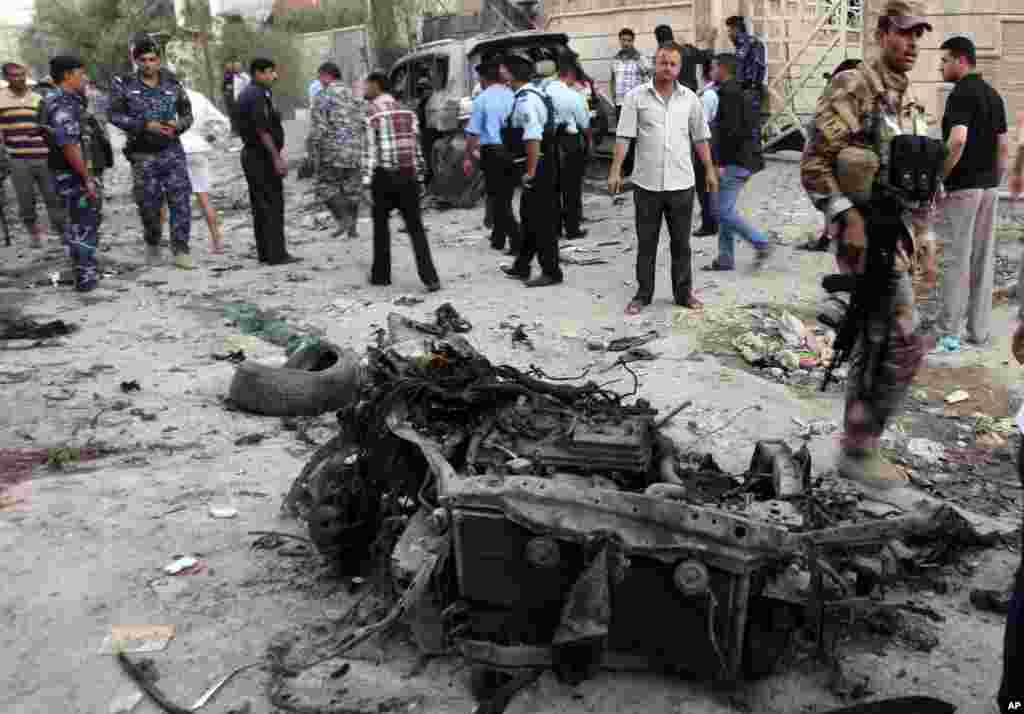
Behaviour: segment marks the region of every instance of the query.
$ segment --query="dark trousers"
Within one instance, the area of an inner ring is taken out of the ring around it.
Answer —
[[[630,139],[629,147],[622,167],[622,175],[627,178],[632,175],[635,159],[636,139]],[[617,105],[616,109],[617,115],[617,121],[621,119],[622,107]]]
[[[695,187],[696,195],[701,211],[701,228],[713,230],[717,229],[719,220],[715,204],[707,189],[707,173],[703,163],[694,150],[692,158],[695,176]]]
[[[391,279],[391,242],[389,219],[391,211],[397,209],[401,215],[411,239],[420,281],[429,286],[439,282],[422,220],[418,182],[415,177],[378,169],[374,175],[371,187],[373,200],[372,212],[374,225],[373,248],[373,262],[370,279],[373,284],[389,284]]]
[[[559,190],[561,205],[560,219],[564,224],[565,235],[575,235],[579,233],[582,216],[582,185],[584,174],[586,157],[582,137],[578,135],[560,137],[559,142]]]
[[[1019,565],[1010,602],[1004,638],[1003,672],[998,697],[1000,712],[1004,714],[1013,711],[1020,711],[1024,698],[1024,639],[1024,564]],[[1018,455],[1018,475],[1024,485],[1024,443],[1022,443]]]
[[[491,243],[496,248],[504,248],[507,239],[510,249],[514,252],[518,252],[521,245],[521,232],[512,210],[512,202],[515,190],[520,180],[521,173],[516,167],[507,150],[501,146],[483,146],[481,152],[481,164],[485,177],[486,189],[490,205],[493,224]]]
[[[513,267],[515,271],[521,274],[529,274],[533,257],[537,257],[542,273],[557,280],[563,280],[563,274],[560,265],[556,232],[559,216],[555,167],[550,164],[550,152],[539,162],[536,176],[531,188],[522,190],[520,209],[520,216],[522,223],[522,243],[520,251]]]
[[[274,264],[282,262],[287,256],[284,232],[284,203],[283,178],[277,175],[274,169],[273,159],[263,146],[246,146],[242,149],[241,162],[248,185],[254,224],[254,232],[259,262]]]
[[[691,297],[692,285],[692,271],[690,238],[694,197],[694,189],[655,192],[635,187],[634,194],[636,231],[638,239],[638,249],[636,273],[638,286],[635,299],[644,304],[650,304],[654,295],[657,251],[663,218],[668,225],[670,245],[672,290],[675,304],[683,304]]]

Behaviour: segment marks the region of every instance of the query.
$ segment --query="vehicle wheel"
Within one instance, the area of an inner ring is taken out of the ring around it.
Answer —
[[[305,367],[271,367],[246,361],[238,365],[230,386],[228,397],[232,404],[243,411],[269,416],[313,416],[340,409],[355,400],[361,386],[362,372],[356,352],[329,346],[329,353],[321,346],[308,348],[316,354],[295,354],[289,362]],[[330,363],[321,369],[315,368]]]

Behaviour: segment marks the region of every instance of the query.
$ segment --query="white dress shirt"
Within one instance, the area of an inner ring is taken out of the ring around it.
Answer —
[[[677,82],[673,92],[667,99],[660,97],[652,81],[648,81],[633,90],[625,96],[617,131],[618,139],[636,139],[636,152],[632,181],[636,186],[649,191],[680,191],[692,188],[696,184],[692,158],[692,148],[696,143],[710,141],[710,130],[704,113],[703,104],[694,92]]]

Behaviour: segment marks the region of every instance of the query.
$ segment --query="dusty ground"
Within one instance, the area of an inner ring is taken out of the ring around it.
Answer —
[[[1,712],[105,712],[126,680],[111,657],[96,651],[114,624],[174,624],[177,635],[155,658],[165,690],[178,702],[191,702],[214,678],[238,665],[260,660],[272,639],[293,634],[304,641],[329,634],[357,595],[313,558],[252,551],[250,529],[302,530],[277,516],[281,497],[313,449],[278,420],[228,411],[222,402],[233,367],[211,356],[234,349],[239,330],[225,319],[225,308],[240,301],[276,311],[291,327],[361,349],[392,310],[422,319],[449,301],[474,325],[469,337],[490,360],[566,375],[614,361],[585,342],[658,330],[660,339],[648,345],[660,358],[639,366],[639,395],[666,410],[688,398],[695,402],[670,432],[684,446],[713,453],[725,470],[742,471],[758,438],[797,438],[798,420],[840,419],[839,391],[822,394],[766,381],[719,345],[751,302],[812,312],[831,257],[783,248],[760,275],[696,273],[700,294],[709,307],[703,316],[677,311],[668,298],[663,254],[655,303],[640,318],[624,319],[634,262],[631,200],[616,205],[600,192],[586,196],[589,236],[575,244],[609,261],[595,266],[566,266],[566,284],[529,292],[497,272],[502,258],[487,246],[481,210],[430,212],[426,222],[444,290],[423,296],[404,235],[395,232],[393,287],[369,287],[370,225],[363,219],[358,240],[338,240],[315,227],[308,184],[288,179],[288,246],[305,262],[284,268],[261,267],[254,261],[250,213],[231,207],[245,189],[235,153],[218,158],[219,194],[227,236],[227,256],[208,255],[206,226],[194,222],[193,249],[199,268],[189,274],[170,267],[143,268],[141,235],[121,163],[108,183],[109,203],[103,241],[104,297],[82,297],[46,277],[65,266],[59,250],[31,251],[20,234],[12,248],[0,248],[0,302],[5,314],[74,322],[80,331],[48,342],[0,342],[0,383],[6,408],[0,415],[0,446],[10,450],[92,447],[100,457],[56,469],[38,465],[27,479],[8,465],[1,467],[9,487],[0,514],[0,568],[6,588],[0,603]],[[841,648],[843,674],[878,695],[929,694],[957,703],[963,712],[987,712],[998,681],[1002,619],[973,609],[967,597],[971,587],[1006,585],[1017,560],[1015,548],[971,553],[940,594],[927,586],[914,596],[943,615],[937,648],[924,653],[896,640],[859,640]],[[811,712],[841,703],[830,674],[806,660],[793,662],[787,672],[729,694],[696,683],[650,675],[608,673],[573,689],[547,676],[518,697],[509,712]],[[466,670],[455,660],[418,661],[399,639],[364,647],[347,678],[332,681],[321,667],[303,683],[363,707],[438,712],[471,712]],[[960,419],[942,414],[942,395],[959,385],[978,396],[975,410],[1005,416],[1005,387],[1017,377],[1008,360],[1009,308],[1001,306],[996,315],[997,340],[993,349],[935,361],[894,437],[963,438]],[[943,494],[1017,519],[1020,493],[1010,458],[1013,441],[967,463],[917,471]],[[792,244],[817,228],[817,218],[796,186],[794,164],[773,162],[746,190],[747,213]],[[249,699],[256,714],[273,711],[264,694],[265,673],[255,669],[234,680],[204,711],[219,714]],[[207,567],[197,575],[168,577],[160,569],[179,555],[200,555]],[[284,350],[261,340],[245,339],[247,358],[280,364]],[[811,438],[815,470],[831,469],[834,436]],[[713,239],[696,240],[696,268],[715,257]],[[332,433],[329,415],[305,432],[321,444]],[[211,519],[210,504],[237,507],[235,520]],[[614,368],[603,378],[628,392],[630,376]],[[512,343],[512,328],[523,325],[535,349]],[[408,293],[424,298],[420,305],[396,308],[393,300]],[[254,445],[235,446],[236,439],[254,433],[265,437]],[[120,383],[137,379],[142,391],[122,393]],[[1007,241],[1003,252],[1016,261],[1019,246]],[[146,700],[135,711],[158,711]],[[740,247],[741,265],[752,256]]]

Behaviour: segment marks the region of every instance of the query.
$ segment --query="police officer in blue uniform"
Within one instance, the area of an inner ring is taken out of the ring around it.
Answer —
[[[191,220],[191,185],[187,169],[187,159],[179,137],[193,125],[191,106],[184,87],[173,75],[162,69],[159,50],[151,40],[145,39],[134,47],[132,55],[141,68],[137,74],[114,78],[111,89],[110,121],[126,133],[128,140],[125,152],[132,164],[134,194],[143,226],[148,258],[153,262],[159,261],[161,230],[160,210],[165,200],[170,208],[171,244],[177,268],[188,269],[194,267],[189,252]]]
[[[504,249],[507,238],[509,254],[518,254],[520,239],[520,228],[512,211],[512,199],[519,179],[512,158],[503,144],[501,132],[511,112],[514,99],[513,91],[500,82],[500,64],[492,58],[476,67],[484,90],[473,100],[471,117],[466,130],[467,137],[465,170],[468,176],[472,171],[472,157],[479,158],[493,219],[493,230],[490,242],[493,248],[500,250]]]
[[[512,155],[521,176],[522,194],[520,208],[522,239],[520,252],[514,264],[502,270],[510,277],[523,280],[528,287],[543,287],[558,284],[564,280],[560,266],[556,232],[559,221],[556,178],[557,166],[553,120],[553,111],[549,109],[550,101],[537,88],[530,86],[530,81],[535,72],[534,62],[515,55],[509,55],[504,62],[512,77],[512,87],[515,92],[513,108],[502,134],[504,145]],[[542,271],[540,276],[530,279],[531,265],[535,255]]]
[[[74,56],[57,56],[50,61],[50,70],[56,89],[48,94],[42,109],[43,125],[47,128],[50,147],[48,162],[55,184],[56,191],[63,201],[67,217],[63,237],[65,249],[73,264],[76,290],[87,293],[98,286],[97,256],[102,187],[95,175],[106,165],[93,122],[88,121],[84,64]]]
[[[573,87],[577,78],[577,64],[574,56],[567,54],[559,58],[558,66],[559,78],[549,83],[546,90],[555,111],[558,164],[558,191],[560,202],[559,235],[563,227],[566,239],[580,239],[588,232],[581,229],[582,213],[582,185],[585,171],[587,146],[590,142],[590,113],[583,95]]]

